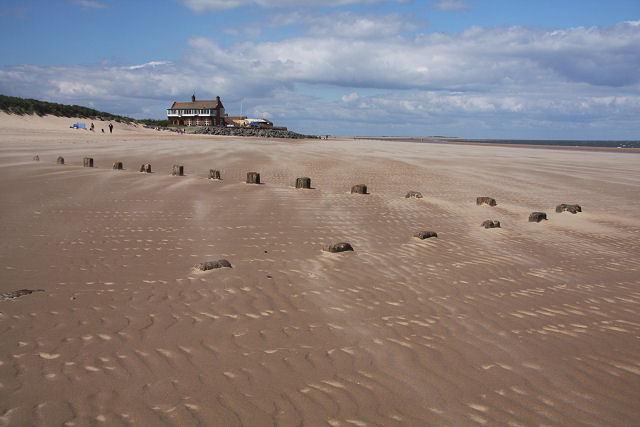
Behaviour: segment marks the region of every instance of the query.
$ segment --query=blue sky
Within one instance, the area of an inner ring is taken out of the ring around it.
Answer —
[[[198,99],[212,99],[220,95],[228,113],[264,117],[297,131],[316,134],[421,136],[438,135],[483,138],[599,139],[640,139],[640,4],[639,0],[525,1],[435,0],[431,1],[329,0],[113,0],[25,0],[0,5],[0,32],[5,42],[0,45],[0,93],[91,107],[138,118],[166,118],[166,110],[174,100],[188,100],[194,91]]]

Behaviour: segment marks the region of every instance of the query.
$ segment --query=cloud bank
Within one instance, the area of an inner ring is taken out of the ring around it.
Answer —
[[[89,105],[97,99],[112,111],[139,116],[150,109],[160,118],[173,100],[187,99],[195,88],[200,98],[221,96],[229,112],[238,114],[240,100],[245,99],[250,113],[268,115],[274,121],[306,132],[350,134],[446,134],[471,137],[603,137],[637,139],[640,106],[640,27],[633,22],[604,27],[541,30],[512,26],[492,28],[473,27],[456,34],[439,33],[403,36],[404,24],[413,25],[401,14],[366,16],[354,16],[348,12],[308,20],[304,34],[275,42],[245,42],[225,47],[206,37],[191,38],[182,60],[174,62],[158,60],[144,64],[121,66],[108,65],[39,67],[26,65],[0,68],[0,92]],[[468,135],[468,129],[484,130],[484,134]]]

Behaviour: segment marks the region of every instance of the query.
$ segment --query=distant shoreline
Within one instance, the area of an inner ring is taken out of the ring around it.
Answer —
[[[352,138],[358,140],[374,140],[394,142],[430,143],[463,145],[494,146],[509,147],[542,148],[597,151],[618,152],[640,152],[640,141],[613,141],[549,140],[512,140],[490,139],[472,139],[452,137],[390,137],[368,136],[357,136]]]

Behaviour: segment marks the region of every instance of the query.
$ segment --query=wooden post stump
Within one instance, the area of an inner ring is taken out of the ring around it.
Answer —
[[[311,181],[309,177],[300,177],[296,179],[296,188],[306,189],[310,189],[311,187]]]
[[[64,165],[64,158],[61,156],[59,156],[56,161],[57,164]]]
[[[147,173],[151,173],[151,165],[147,163],[148,164],[142,164],[139,170],[141,172]]]
[[[326,252],[335,253],[347,251],[354,251],[354,250],[351,244],[347,242],[341,242],[339,243],[331,244],[323,247],[322,250]]]
[[[211,169],[209,171],[209,179],[220,180],[221,178],[221,174],[219,170]]]
[[[174,176],[184,176],[184,166],[182,165],[173,165],[172,174]]]
[[[83,160],[83,167],[93,167],[94,162],[93,159],[93,158],[88,157],[84,157]]]
[[[364,184],[357,184],[359,185],[354,185],[351,189],[351,193],[354,194],[367,194],[367,186]]]
[[[0,294],[0,300],[4,300],[17,298],[23,296],[31,294],[35,292],[44,292],[44,290],[42,289],[19,289],[21,290],[11,291]]]
[[[497,204],[495,199],[488,197],[477,197],[476,203],[478,204],[476,205],[486,204],[490,206],[496,206]]]
[[[486,220],[480,225],[487,229],[492,228],[501,228],[500,222],[496,220]]]
[[[226,259],[222,259],[217,261],[211,261],[200,263],[194,265],[194,269],[202,271],[206,271],[214,269],[225,268],[232,268],[231,264]]]
[[[538,223],[542,221],[543,220],[547,220],[547,216],[546,213],[542,212],[534,212],[530,214],[529,218],[529,222],[536,222]]]
[[[416,232],[413,236],[424,240],[425,239],[433,237],[437,237],[437,233],[433,231],[421,231],[420,232]]]
[[[257,172],[248,172],[247,175],[246,183],[255,184],[260,184],[260,174]]]
[[[556,207],[556,212],[559,213],[566,211],[575,214],[579,212],[582,212],[581,206],[576,204],[561,204]]]
[[[123,170],[123,163],[117,161],[113,163],[113,170]]]

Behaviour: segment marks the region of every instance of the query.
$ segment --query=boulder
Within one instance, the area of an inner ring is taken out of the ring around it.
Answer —
[[[139,171],[142,172],[147,173],[151,173],[151,165],[148,163],[141,165]]]
[[[482,226],[486,229],[493,228],[501,228],[500,222],[496,220],[486,220],[480,225]]]
[[[56,161],[57,164],[64,165],[64,158],[61,156],[59,156]]]
[[[88,157],[84,157],[83,160],[83,167],[93,167],[94,163],[94,162],[93,158]]]
[[[566,211],[575,214],[579,212],[582,212],[581,206],[576,204],[561,204],[557,206],[556,207],[556,212],[559,213]]]
[[[172,175],[175,176],[184,176],[184,166],[182,165],[173,165],[172,171]]]
[[[345,242],[342,242],[338,243],[332,244],[325,246],[323,246],[322,250],[326,252],[334,253],[348,251],[352,251],[354,250],[350,243]]]
[[[296,188],[306,189],[310,189],[311,187],[311,179],[308,177],[300,177],[296,179]]]
[[[219,180],[221,179],[221,175],[219,170],[211,169],[210,168],[208,178],[210,179]]]
[[[405,196],[405,198],[423,198],[422,194],[420,192],[414,191],[409,191]]]
[[[529,222],[536,222],[538,223],[542,221],[543,220],[547,220],[547,216],[546,213],[542,212],[534,212],[530,214],[529,218]]]
[[[413,236],[421,239],[425,239],[433,237],[437,237],[437,233],[433,231],[421,231],[420,232],[416,232]]]
[[[123,163],[118,161],[113,163],[113,170],[122,170],[123,168]]]
[[[477,197],[476,201],[477,205],[488,204],[486,205],[492,206],[496,206],[497,204],[495,199],[488,197],[483,197]]]
[[[251,184],[260,184],[260,174],[257,172],[248,172],[247,175],[246,183]]]
[[[364,184],[357,184],[359,185],[354,185],[351,189],[351,193],[354,194],[367,194],[367,186]]]
[[[300,134],[286,130],[286,128],[257,128],[253,127],[249,128],[234,128],[215,126],[196,128],[192,133],[197,134],[224,135],[250,137],[275,138],[294,138],[298,139],[303,138],[309,138],[318,139],[321,137],[314,135],[306,135]],[[176,130],[172,128],[163,128],[163,130]]]
[[[202,271],[213,270],[211,269],[228,268],[232,268],[231,264],[225,259],[221,259],[217,261],[211,261],[200,263],[194,265],[194,269]]]

